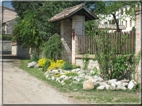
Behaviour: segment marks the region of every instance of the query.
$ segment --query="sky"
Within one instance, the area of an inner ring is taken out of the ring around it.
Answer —
[[[2,0],[2,5],[10,8],[13,8],[11,4],[11,1],[13,0]]]

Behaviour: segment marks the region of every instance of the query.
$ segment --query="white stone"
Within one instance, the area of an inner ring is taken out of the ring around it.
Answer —
[[[50,76],[47,74],[46,77],[47,78]]]
[[[66,76],[65,75],[64,80],[68,80],[69,78],[70,77]]]
[[[94,74],[94,70],[91,70],[90,73],[93,74]]]
[[[113,83],[117,81],[117,79],[110,79],[112,80],[108,80],[108,84],[109,84]]]
[[[81,71],[81,69],[79,68],[77,68],[76,71]]]
[[[53,75],[51,79],[54,80],[55,78]]]
[[[60,78],[56,78],[56,82],[60,82]]]
[[[94,89],[94,85],[92,81],[91,80],[88,80],[84,81],[83,85],[83,89],[86,90],[90,90]]]
[[[43,74],[46,75],[48,74],[48,71],[47,71]]]
[[[110,90],[115,90],[116,89],[116,85],[113,83],[111,83],[110,86]]]
[[[102,90],[106,87],[102,85],[96,88],[99,90]]]
[[[128,86],[128,83],[122,83],[121,85],[124,87]]]
[[[122,86],[117,86],[117,90],[126,90],[126,87]]]
[[[71,70],[71,72],[76,72],[76,69],[72,69],[74,70]]]
[[[104,80],[102,78],[98,76],[94,76],[94,78],[96,82],[100,82]]]
[[[124,79],[120,81],[123,83],[129,83],[129,80]]]
[[[61,75],[60,78],[65,78],[67,76],[65,75]]]
[[[128,89],[130,90],[134,88],[132,87],[135,87],[137,83],[133,80],[131,80],[128,85]]]
[[[104,82],[98,82],[98,83],[101,87],[103,85],[104,86],[108,85]]]
[[[118,86],[122,84],[122,82],[120,81],[115,82],[113,83]]]
[[[37,63],[38,62],[33,62],[35,61],[28,63],[28,67],[27,65],[28,68],[33,68]]]
[[[77,78],[76,81],[78,82],[82,79],[79,78]]]
[[[39,68],[39,65],[37,64],[33,67],[35,68]]]
[[[53,73],[59,73],[59,70],[52,70]]]
[[[85,79],[90,79],[88,78],[92,76],[85,75]]]
[[[110,85],[106,84],[105,87],[108,91],[110,89]]]
[[[113,83],[111,83],[112,88],[113,87],[115,87],[117,86]]]
[[[85,74],[83,73],[81,74],[80,74],[77,76],[82,78],[83,77],[84,79]]]

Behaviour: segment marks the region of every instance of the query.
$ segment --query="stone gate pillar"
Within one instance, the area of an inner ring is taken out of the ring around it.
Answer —
[[[77,54],[78,50],[78,41],[77,36],[84,36],[85,34],[85,16],[81,15],[75,15],[72,19],[72,31],[76,32],[75,33],[75,35],[76,36],[72,37],[72,64],[75,64],[75,55]]]
[[[71,35],[72,27],[72,23],[70,19],[64,19],[66,20],[62,20],[61,23],[61,40],[64,48],[63,49],[62,56],[63,60],[67,61],[71,63],[72,59],[71,53],[72,47]]]
[[[141,9],[142,11],[141,6],[137,12],[136,10],[136,39],[135,48],[135,52],[136,56],[140,51],[141,53],[141,45],[142,37],[141,39],[142,33],[142,13]],[[136,77],[138,78],[136,79],[140,84],[141,82],[141,58],[140,56],[140,60],[138,65],[136,69],[137,75]]]

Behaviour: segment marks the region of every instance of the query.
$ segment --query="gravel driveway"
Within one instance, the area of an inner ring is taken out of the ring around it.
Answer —
[[[61,93],[57,91],[49,85],[46,83],[32,76],[28,73],[20,69],[11,62],[3,62],[3,103],[6,104],[76,104],[76,102],[67,97]]]

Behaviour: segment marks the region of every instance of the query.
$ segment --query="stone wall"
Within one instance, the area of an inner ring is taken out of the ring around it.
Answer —
[[[77,54],[78,50],[78,40],[76,36],[84,36],[85,34],[85,16],[81,15],[75,15],[74,17],[73,15],[72,22],[72,29],[73,29],[75,33],[75,37],[72,38],[72,64],[76,64],[75,55]]]
[[[135,55],[137,55],[141,50],[141,45],[142,37],[141,39],[142,33],[142,11],[141,6],[138,11],[136,13],[136,47],[135,45],[136,49],[135,47],[136,51],[135,49]],[[136,73],[136,77],[139,83],[141,83],[141,59],[140,57],[140,61],[136,69],[137,75]]]
[[[12,45],[12,55],[15,55],[23,59],[30,59],[30,55],[29,48],[25,47],[22,46],[22,45],[15,43],[13,44]]]
[[[9,21],[4,24],[3,24],[2,28],[3,26],[2,30],[2,33],[5,34],[12,34],[13,27],[16,23],[16,21],[14,20],[10,20],[12,21]]]
[[[1,39],[0,44],[2,44],[1,48],[2,46],[2,52],[5,54],[10,54],[12,49],[10,48],[12,48],[11,41],[6,40],[4,41],[2,41]]]
[[[63,49],[62,56],[63,60],[71,62],[71,58],[72,58],[71,54],[72,48],[72,43],[71,38],[72,40],[71,36],[72,26],[71,20],[67,19],[66,20],[62,20],[61,23],[61,40],[64,48]]]
[[[99,65],[97,61],[95,61],[92,59],[89,60],[88,69],[90,70],[95,68],[99,69]],[[79,58],[76,58],[75,61],[77,66],[80,66],[83,70],[84,64],[83,59]]]

